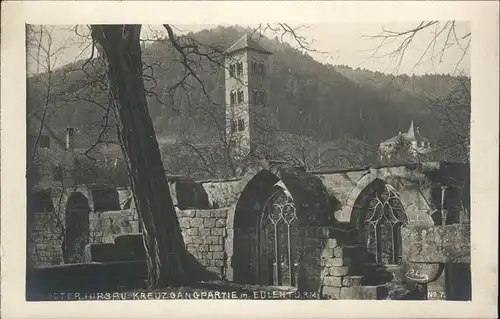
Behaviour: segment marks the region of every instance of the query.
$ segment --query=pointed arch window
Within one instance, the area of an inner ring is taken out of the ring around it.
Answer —
[[[265,91],[261,90],[257,90],[253,91],[253,99],[255,104],[260,105],[264,105],[266,101],[266,98]]]
[[[297,237],[298,227],[298,219],[295,204],[290,194],[283,189],[277,188],[275,192],[271,195],[264,207],[260,221],[259,234],[259,247],[260,251],[258,264],[259,269],[258,274],[264,284],[295,286],[297,283],[297,254],[296,249],[298,245]]]
[[[237,76],[241,76],[243,73],[243,64],[244,63],[241,62],[237,63],[236,68],[236,70]]]
[[[230,96],[230,105],[235,105],[236,103],[236,93],[235,91],[231,91]]]
[[[241,90],[239,90],[238,93],[238,103],[243,103],[244,101],[244,92]]]
[[[252,71],[257,74],[263,74],[264,72],[264,63],[259,61],[253,61],[252,64]]]
[[[364,213],[360,221],[360,238],[369,256],[373,262],[388,264],[399,264],[402,262],[401,237],[401,227],[408,222],[404,207],[396,191],[389,185],[385,184],[381,184],[372,194],[368,195],[364,209]]]
[[[245,129],[245,121],[242,119],[238,119],[238,131],[244,131]]]

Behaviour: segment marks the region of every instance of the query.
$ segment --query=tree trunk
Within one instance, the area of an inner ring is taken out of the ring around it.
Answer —
[[[112,97],[113,107],[117,114],[118,132],[129,170],[130,180],[140,218],[147,258],[148,272],[148,288],[159,288],[171,285],[181,284],[184,278],[187,254],[166,177],[155,133],[148,109],[143,82],[141,52],[139,37],[141,29],[140,25],[92,25],[92,35],[96,44],[106,60],[108,65],[108,75]]]

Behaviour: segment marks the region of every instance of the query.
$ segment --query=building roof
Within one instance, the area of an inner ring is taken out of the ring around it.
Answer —
[[[246,33],[230,47],[226,50],[226,54],[234,53],[241,50],[246,49],[250,49],[264,54],[268,54],[268,55],[272,54],[271,52],[265,49],[252,39],[251,36]]]
[[[409,128],[408,132],[404,133],[401,133],[388,139],[380,144],[384,144],[394,142],[401,138],[405,140],[410,142],[415,141],[419,142],[420,141],[428,141],[428,139],[420,135],[418,128],[414,126],[414,124],[413,119]]]

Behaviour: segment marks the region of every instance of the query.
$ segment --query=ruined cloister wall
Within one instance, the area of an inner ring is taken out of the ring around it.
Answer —
[[[335,216],[338,221],[347,223],[352,222],[353,218],[352,214],[356,211],[356,203],[360,195],[370,184],[376,180],[380,180],[394,188],[397,192],[406,210],[410,223],[416,223],[429,226],[433,224],[429,214],[432,209],[431,204],[430,188],[431,184],[427,182],[425,174],[419,169],[410,169],[405,166],[399,166],[395,167],[387,167],[376,169],[368,169],[327,173],[318,173],[317,175],[323,182],[329,194],[335,200],[334,212]]]
[[[89,243],[114,243],[115,238],[121,235],[136,233],[139,233],[139,218],[135,209],[127,209],[129,210],[124,210],[100,212],[89,212]]]
[[[33,267],[57,265],[62,264],[63,260],[62,246],[64,237],[63,234],[63,228],[60,222],[60,218],[53,212],[33,212],[34,225],[31,228],[30,235],[27,240],[28,252],[28,265]]]
[[[308,290],[326,292],[341,299],[360,298],[371,298],[379,296],[379,286],[360,282],[365,273],[356,266],[364,263],[363,256],[353,234],[349,232],[352,215],[356,213],[356,204],[363,191],[376,180],[381,180],[394,188],[398,193],[414,225],[430,226],[434,223],[428,214],[435,208],[432,204],[431,193],[435,182],[425,170],[440,169],[435,167],[431,168],[399,166],[374,169],[311,173],[295,173],[281,180],[289,187],[301,213],[305,216],[316,215],[319,208],[322,214],[335,216],[338,223],[335,227],[321,224],[325,221],[319,219],[316,225],[308,224],[311,220],[304,224],[301,237],[303,248],[300,270],[301,285]],[[169,183],[171,192],[187,250],[201,266],[223,278],[234,280],[233,258],[235,249],[249,249],[235,244],[235,219],[238,214],[237,207],[245,187],[261,172],[257,170],[244,176],[241,180],[196,182],[183,180]],[[123,205],[132,194],[126,189],[118,189],[120,210],[110,211],[96,211],[92,190],[81,186],[78,190],[87,198],[89,207],[89,243],[112,243],[119,235],[140,233],[139,222],[133,203],[125,210]],[[62,239],[53,212],[34,213],[32,254],[35,266],[62,264]],[[61,222],[64,226],[64,210],[58,210]],[[262,208],[262,203],[253,203],[255,212]],[[65,204],[68,196],[64,195],[61,203]],[[53,196],[54,204],[61,196]],[[326,189],[324,195],[320,188]]]

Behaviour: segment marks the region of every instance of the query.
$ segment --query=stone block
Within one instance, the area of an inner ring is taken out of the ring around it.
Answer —
[[[320,267],[321,271],[321,275],[324,276],[329,276],[330,274],[331,267]]]
[[[222,267],[224,265],[224,261],[222,260],[215,260],[214,263],[215,261],[215,266],[218,267]]]
[[[334,250],[330,248],[325,248],[321,253],[320,257],[321,256],[323,258],[333,258],[334,256]]]
[[[325,265],[326,266],[344,266],[344,263],[343,258],[330,258],[326,260]]]
[[[326,247],[329,248],[334,248],[338,246],[337,240],[332,238],[330,238],[326,240]]]
[[[210,251],[219,252],[219,251],[223,251],[223,245],[215,244],[217,245],[210,245]]]
[[[338,246],[334,248],[333,249],[333,255],[337,258],[343,258],[344,254],[344,250],[343,247],[339,246]]]
[[[226,219],[227,217],[227,210],[213,210],[211,214],[211,217],[220,218]]]
[[[216,223],[216,219],[214,218],[205,218],[203,221],[204,228],[205,227],[211,228],[215,227]]]
[[[199,229],[197,228],[187,228],[185,232],[186,236],[198,236],[199,234]]]
[[[340,299],[340,295],[341,289],[340,287],[336,287],[324,286],[322,292],[325,296],[326,295],[330,296],[330,298],[335,299]]]
[[[211,212],[206,210],[200,210],[196,211],[196,217],[204,218],[208,218],[211,217]]]
[[[203,252],[208,252],[209,250],[209,245],[207,244],[202,244],[198,245],[198,251]]]
[[[346,276],[342,278],[342,286],[348,287],[361,286],[362,282],[363,276]]]
[[[179,223],[181,228],[189,228],[191,225],[191,218],[183,217],[179,219]]]
[[[223,228],[214,228],[210,230],[210,233],[213,235],[219,236],[223,236],[225,231],[225,229]]]
[[[325,286],[337,287],[341,287],[342,285],[342,278],[340,277],[326,276],[323,278],[323,282]]]
[[[216,251],[218,252],[213,252],[212,255],[213,255],[213,259],[219,259],[223,260],[225,256],[224,257],[224,252],[220,251]]]
[[[209,236],[205,238],[205,242],[208,244],[219,244],[221,239],[219,236]]]
[[[329,266],[329,271],[330,275],[338,277],[347,275],[348,273],[348,267],[346,266],[331,266],[330,268]]]
[[[202,236],[210,236],[211,232],[211,229],[209,228],[200,228],[199,231],[199,235]]]
[[[191,219],[190,224],[191,227],[195,227],[199,228],[203,226],[203,219],[195,217]]]
[[[215,227],[221,228],[226,227],[226,219],[224,218],[220,218],[216,219],[215,223]]]
[[[192,218],[196,217],[196,211],[194,210],[183,210],[181,211],[180,211],[183,216],[183,217],[187,217]]]
[[[133,232],[139,232],[139,222],[137,221],[131,221],[130,224],[131,228]]]

